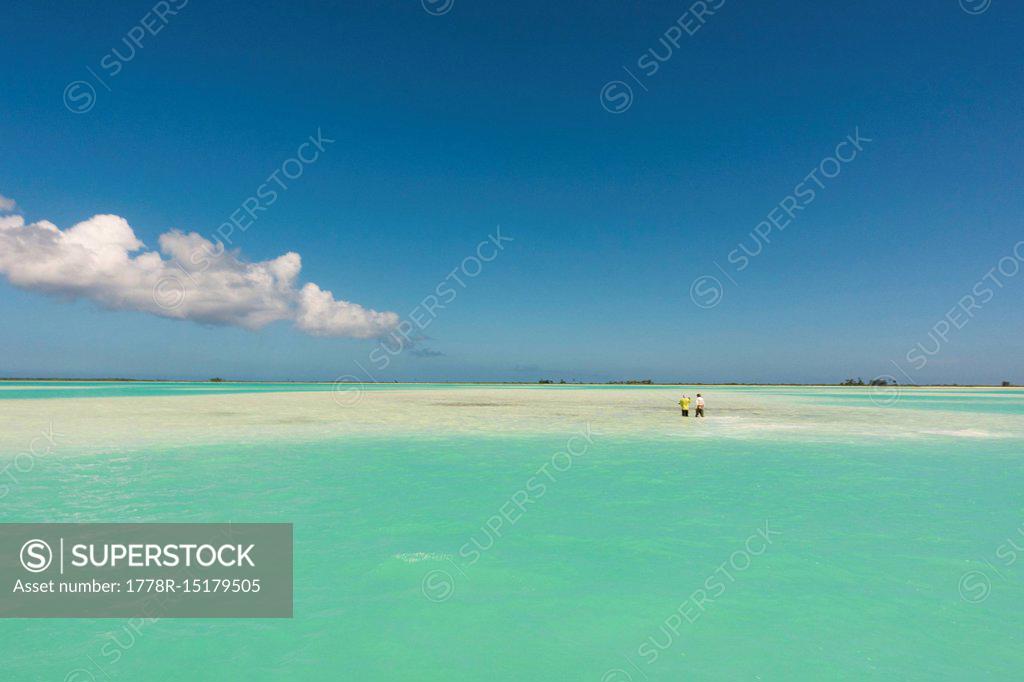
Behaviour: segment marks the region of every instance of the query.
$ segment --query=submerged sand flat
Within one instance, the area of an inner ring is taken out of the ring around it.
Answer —
[[[337,391],[210,394],[136,397],[15,399],[0,401],[0,453],[9,454],[45,448],[51,428],[56,446],[64,453],[129,450],[154,446],[181,447],[222,443],[303,442],[361,437],[418,437],[535,435],[573,435],[589,429],[595,434],[637,439],[762,439],[846,442],[877,439],[958,439],[965,441],[1024,438],[1024,420],[1018,407],[1024,402],[1024,392],[987,393],[982,389],[911,389],[889,390],[816,388],[701,388],[708,402],[707,419],[681,419],[677,404],[681,388],[470,387],[363,390],[353,384]],[[997,410],[972,411],[972,400],[1000,406]]]

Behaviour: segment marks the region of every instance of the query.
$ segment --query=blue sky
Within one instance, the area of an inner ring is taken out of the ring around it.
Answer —
[[[209,237],[313,134],[334,139],[232,244],[240,262],[264,263],[291,251],[302,256],[297,288],[310,281],[339,300],[405,318],[498,227],[511,240],[384,368],[370,360],[378,340],[304,332],[293,309],[258,329],[210,319],[167,319],[137,303],[117,304],[81,289],[13,285],[0,275],[0,376],[34,376],[328,379],[370,370],[376,379],[624,379],[832,382],[855,376],[892,375],[905,382],[1024,382],[1023,273],[1019,273],[1024,206],[1022,29],[1024,6],[1004,0],[831,3],[781,2],[766,6],[708,0],[696,14],[690,2],[494,3],[210,3],[167,0],[157,21],[152,2],[120,2],[102,11],[83,3],[20,3],[7,8],[0,33],[3,96],[0,100],[0,194],[13,200],[26,225],[48,220],[62,231],[99,213],[122,217],[146,249],[159,250],[159,236],[175,228]],[[867,141],[767,243],[751,233],[795,188],[855,130]],[[960,303],[1002,261],[987,281],[991,295]],[[734,262],[741,243],[758,252],[741,271]],[[633,89],[627,110],[611,113],[624,101],[618,79]],[[127,47],[144,23],[149,29],[133,53]]]

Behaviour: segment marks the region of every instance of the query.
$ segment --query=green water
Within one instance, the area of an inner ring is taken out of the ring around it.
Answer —
[[[806,438],[670,440],[637,435],[577,437],[572,458],[558,457],[575,431],[561,434],[402,436],[393,433],[303,443],[165,447],[85,455],[62,450],[39,460],[2,499],[2,521],[293,522],[295,529],[295,617],[290,620],[0,620],[4,680],[601,680],[1015,680],[1024,668],[1024,559],[1007,561],[1007,540],[1024,549],[1024,455],[1019,438],[883,440],[823,444]],[[818,401],[850,400],[850,409],[898,409],[907,420],[918,410],[943,409],[941,402],[859,407],[863,397],[822,388]],[[486,525],[522,491],[527,497],[512,521]],[[997,411],[1024,414],[1024,397],[1007,394]],[[984,400],[953,396],[953,401],[987,412]],[[693,594],[705,590],[698,609]]]

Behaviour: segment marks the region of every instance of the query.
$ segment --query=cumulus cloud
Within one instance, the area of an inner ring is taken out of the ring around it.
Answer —
[[[298,313],[295,322],[299,329],[315,336],[329,336],[338,335],[338,330],[345,330],[345,335],[361,338],[378,337],[394,329],[399,320],[397,314],[390,312],[379,312],[367,309],[357,304],[335,299],[331,291],[325,291],[310,281],[304,285],[300,291]]]
[[[4,196],[5,195],[0,194],[0,211],[10,211],[14,209],[17,203],[14,200]]]
[[[251,262],[196,233],[172,230],[159,236],[159,251],[147,249],[124,218],[114,215],[98,215],[63,230],[46,220],[27,224],[21,215],[0,216],[0,271],[14,286],[70,299],[87,298],[108,309],[140,311],[164,317],[213,324],[237,326],[254,330],[280,320],[291,320],[299,330],[315,336],[374,338],[393,332],[399,321],[397,313],[373,311],[353,302],[335,299],[332,293],[311,282],[300,287],[297,282],[302,260],[294,251],[267,261]]]

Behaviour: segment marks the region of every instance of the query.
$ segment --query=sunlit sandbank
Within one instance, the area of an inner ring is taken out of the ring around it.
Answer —
[[[217,393],[209,384],[197,384],[185,394],[0,401],[0,453],[22,451],[42,431],[52,428],[67,451],[115,450],[157,446],[332,440],[344,437],[549,435],[572,433],[584,427],[596,433],[625,437],[665,439],[794,439],[802,441],[868,442],[872,439],[993,439],[1024,438],[1024,392],[1014,389],[738,387],[569,387],[446,385],[414,386],[339,384],[276,392],[273,385],[257,384],[258,392]],[[676,403],[682,393],[703,393],[708,402],[706,419],[681,418]]]

